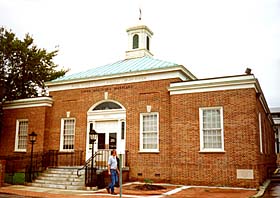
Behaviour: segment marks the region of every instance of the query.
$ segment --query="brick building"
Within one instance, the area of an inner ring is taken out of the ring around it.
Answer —
[[[30,146],[27,139],[30,132],[35,131],[38,135],[36,144],[34,148],[36,152],[46,152],[53,149],[61,153],[72,153],[76,151],[84,151],[83,161],[90,158],[92,149],[89,140],[89,132],[92,128],[99,134],[97,142],[94,146],[94,151],[109,150],[115,148],[119,150],[124,142],[126,152],[124,161],[129,168],[129,180],[142,180],[146,178],[159,181],[191,185],[206,185],[225,186],[258,187],[268,176],[268,169],[276,165],[276,159],[274,141],[273,121],[258,80],[251,74],[204,79],[198,79],[182,65],[161,60],[155,59],[150,51],[150,46],[153,33],[147,26],[141,25],[128,29],[128,49],[126,53],[126,59],[110,64],[60,78],[47,83],[49,90],[49,96],[12,101],[4,103],[4,126],[1,134],[0,145],[1,155],[24,154],[30,153]]]

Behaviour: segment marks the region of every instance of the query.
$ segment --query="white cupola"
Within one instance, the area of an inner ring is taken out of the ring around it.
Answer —
[[[140,25],[138,26],[132,27],[127,29],[128,37],[128,49],[126,52],[126,59],[137,58],[147,56],[151,57],[153,55],[150,51],[151,37],[152,39],[153,33],[146,25]]]

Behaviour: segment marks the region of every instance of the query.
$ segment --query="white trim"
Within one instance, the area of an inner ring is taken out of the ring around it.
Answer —
[[[273,113],[280,113],[280,107],[270,107],[270,112]]]
[[[18,145],[19,137],[18,139],[19,133],[19,123],[22,121],[28,121],[28,119],[17,119],[16,122],[16,127],[15,142],[15,148],[14,148],[15,150],[13,151],[18,152],[26,152],[27,150],[27,148],[23,149],[18,149]],[[26,141],[28,141],[28,129],[27,132],[27,139]],[[27,146],[27,142],[26,143],[26,148]]]
[[[224,147],[224,133],[223,116],[223,107],[202,107],[200,108],[199,109],[199,116],[200,134],[200,151],[198,152],[225,152]],[[203,110],[207,110],[210,109],[218,109],[220,110],[221,132],[221,138],[222,148],[216,149],[207,149],[203,148],[204,141],[203,140]]]
[[[157,112],[153,112],[149,113],[140,113],[140,145],[139,152],[143,153],[146,152],[159,152],[159,130],[160,132],[159,127],[159,113]],[[155,115],[153,114],[157,115],[157,148],[155,149],[144,149],[143,146],[143,116],[146,115]]]
[[[61,123],[60,138],[60,151],[65,152],[73,152],[75,149],[75,135],[76,119],[74,118],[61,118]],[[64,121],[66,120],[74,120],[74,126],[73,128],[74,132],[73,136],[74,134],[73,143],[74,141],[73,145],[73,149],[63,149],[64,137]]]
[[[118,101],[112,100],[102,100],[98,102],[91,106],[87,112],[87,119],[88,121],[93,120],[93,121],[110,120],[126,120],[126,110],[124,106],[120,103]],[[104,102],[112,102],[117,104],[121,106],[123,108],[121,109],[116,109],[102,110],[98,110],[92,111],[92,109],[93,109],[100,104]]]
[[[99,121],[115,121],[118,123],[117,136],[117,149],[119,149],[119,144],[121,141],[121,122],[125,122],[125,137],[123,138],[126,138],[126,110],[124,106],[120,103],[118,101],[112,100],[101,100],[90,107],[87,112],[87,123],[86,142],[86,159],[90,158],[89,152],[90,150],[88,142],[89,142],[89,135],[90,123],[93,123],[93,128],[96,129],[96,123]],[[97,110],[93,111],[91,110],[95,108],[95,107],[104,102],[113,102],[121,106],[123,108],[121,109]],[[94,144],[94,150],[98,151],[97,150],[97,145],[99,144]]]
[[[44,106],[48,107],[52,107],[53,101],[54,100],[50,97],[35,97],[37,98],[32,98],[22,99],[10,101],[5,102],[3,106],[3,109],[16,109],[23,108],[40,107],[44,107]]]
[[[263,148],[262,133],[262,121],[261,114],[259,111],[258,115],[259,127],[259,134],[260,148],[260,153],[263,154]]]
[[[119,110],[117,111],[121,110],[125,110],[125,108],[122,104],[115,100],[107,99],[103,99],[105,100],[102,100],[96,103],[89,108],[88,113],[93,112],[92,109],[93,109],[97,106],[105,102],[110,102],[118,104],[120,106],[121,106],[122,109],[113,109],[115,110]],[[110,110],[97,110],[93,111],[96,113],[97,112],[112,111],[112,109],[108,109]]]
[[[276,118],[273,118],[274,124],[276,125],[280,125],[280,117]]]
[[[257,91],[258,90],[258,86],[256,80],[253,75],[244,75],[240,76],[222,77],[221,78],[205,79],[199,80],[174,83],[171,84],[168,90],[170,91],[170,95],[182,94],[193,93],[203,92],[216,91],[227,90],[238,89],[253,88]]]
[[[47,82],[46,85],[48,86],[49,92],[55,91],[68,90],[74,89],[85,88],[105,86],[111,85],[124,84],[142,82],[154,80],[159,80],[177,78],[181,79],[183,81],[190,79],[188,78],[195,79],[195,77],[184,67],[180,65],[176,67],[168,68],[153,70],[121,74],[109,76],[95,77],[83,79],[79,79],[71,80]]]

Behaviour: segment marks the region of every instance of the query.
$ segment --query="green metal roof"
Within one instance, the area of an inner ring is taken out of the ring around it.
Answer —
[[[121,60],[114,63],[90,69],[86,71],[73,74],[64,76],[60,78],[53,80],[52,82],[66,81],[71,80],[89,78],[94,77],[98,77],[114,75],[121,74],[136,72],[142,71],[146,71],[158,69],[168,68],[172,67],[179,66],[178,64],[166,61],[164,61],[145,56],[145,57],[130,59]]]

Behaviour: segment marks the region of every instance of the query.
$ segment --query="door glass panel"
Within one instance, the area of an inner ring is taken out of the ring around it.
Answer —
[[[116,149],[117,142],[117,138],[115,137],[117,137],[117,133],[109,133],[109,149]]]
[[[98,149],[105,149],[105,133],[99,133],[98,136]]]

